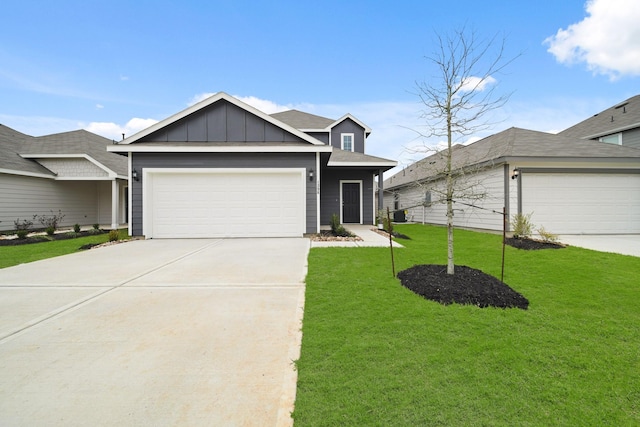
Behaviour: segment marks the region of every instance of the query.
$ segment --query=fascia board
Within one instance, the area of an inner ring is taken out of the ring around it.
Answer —
[[[118,176],[116,172],[112,170],[90,156],[86,154],[21,154],[21,158],[22,157],[26,159],[32,159],[36,160],[39,158],[62,159],[67,158],[82,158],[90,162],[107,173],[110,178],[113,178]]]
[[[50,179],[56,179],[56,176],[54,174],[50,175],[38,173],[24,171],[8,169],[0,168],[0,174],[8,174],[15,175],[32,177]]]
[[[371,134],[371,128],[370,128],[365,124],[361,121],[349,113],[348,113],[343,116],[334,122],[329,126],[328,126],[326,130],[329,130],[334,127],[341,123],[343,121],[347,119],[351,119],[363,128],[367,134]]]
[[[118,146],[116,145],[107,147],[107,151],[119,153],[137,152],[156,153],[176,153],[180,152],[189,153],[195,153],[199,152],[204,153],[281,153],[332,152],[332,147],[324,144],[320,145],[292,147],[288,147],[268,146],[264,147],[258,146],[246,146],[246,147],[235,145],[227,147],[219,146],[212,147],[200,146],[162,146],[160,145],[150,146],[143,144],[138,145]]]
[[[397,161],[381,162],[335,162],[329,161],[326,166],[333,167],[389,167],[393,167],[397,166]]]
[[[324,145],[322,142],[308,135],[303,132],[288,125],[237,99],[223,92],[219,92],[214,95],[179,112],[117,143],[117,145],[128,145],[165,127],[181,119],[221,100],[227,101],[240,108],[249,112],[274,125],[314,145]]]

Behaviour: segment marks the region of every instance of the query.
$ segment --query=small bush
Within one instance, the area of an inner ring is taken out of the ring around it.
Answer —
[[[47,230],[47,234],[51,235],[53,232],[49,234],[49,229],[52,228],[54,232],[58,227],[59,224],[65,216],[60,209],[56,215],[52,210],[50,215],[34,215],[32,220],[36,220],[41,223],[43,227]]]
[[[16,231],[17,237],[20,239],[25,239],[29,233],[29,231],[28,230],[20,229]]]
[[[558,236],[548,231],[542,226],[540,226],[537,231],[543,241],[549,243],[554,243],[558,242]]]
[[[340,224],[338,215],[337,214],[333,214],[331,218],[331,223],[330,221],[331,229],[332,233],[336,236],[345,237],[352,237],[352,234],[346,230],[342,224]]]
[[[73,229],[75,233],[79,233],[81,229],[79,225],[79,224],[76,223],[73,227]]]
[[[385,210],[379,210],[377,216],[377,224],[382,224],[383,226],[384,231],[389,232],[391,231],[391,221]]]
[[[14,221],[14,226],[17,231],[24,230],[26,231],[30,230],[33,225],[33,221],[27,220],[28,219],[20,220],[19,218]]]
[[[119,239],[119,231],[116,229],[109,231],[109,235],[108,237],[110,242],[118,241]]]
[[[50,226],[45,229],[47,235],[52,236],[55,232],[56,228],[52,226]]]
[[[93,228],[94,230],[98,230],[100,229],[100,225],[98,223],[94,223],[96,224],[93,224]]]
[[[79,237],[79,233],[74,231],[71,231],[66,233],[66,235],[70,238],[75,238]]]
[[[513,228],[513,232],[514,238],[529,238],[532,234],[534,228],[531,219],[532,213],[528,214],[517,214],[512,218],[511,224]]]

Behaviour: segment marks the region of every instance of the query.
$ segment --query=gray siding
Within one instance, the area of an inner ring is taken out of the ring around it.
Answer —
[[[329,133],[327,132],[305,132],[309,135],[328,145],[329,143]]]
[[[362,127],[350,119],[346,119],[336,126],[331,131],[331,145],[339,149],[341,148],[341,133],[354,133],[354,152],[364,153],[365,139],[365,133]]]
[[[622,133],[622,145],[634,148],[640,148],[640,128],[635,128],[637,129],[630,130]]]
[[[61,225],[70,226],[76,223],[83,225],[89,225],[99,222],[105,224],[111,224],[111,181],[57,181],[49,179],[3,174],[0,177],[0,200],[2,200],[2,209],[0,209],[0,230],[12,230],[16,219],[32,219],[34,215],[50,215],[52,211],[57,214],[59,209],[65,216]],[[40,223],[35,223],[33,227],[41,227]]]
[[[366,171],[360,170],[335,168],[337,169],[325,169],[322,171],[321,184],[321,215],[320,219],[321,225],[329,225],[332,214],[340,215],[340,180],[362,180],[363,216],[363,224],[374,224],[374,201],[373,197],[374,181],[374,174],[370,171]]]
[[[154,142],[268,142],[302,142],[300,138],[226,101],[221,100],[145,137],[135,143]]]
[[[157,153],[132,153],[132,168],[137,170],[141,177],[145,168],[295,168],[315,169],[315,153],[291,153],[287,154],[273,153],[173,153],[169,154]],[[144,177],[137,181],[132,181],[132,216],[131,223],[133,235],[142,235],[143,207],[142,184]],[[316,181],[311,182],[306,178],[306,232],[311,233],[316,232],[317,216]]]

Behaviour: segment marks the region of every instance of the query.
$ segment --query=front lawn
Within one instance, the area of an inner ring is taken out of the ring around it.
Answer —
[[[0,268],[5,268],[11,266],[67,254],[79,251],[81,246],[89,244],[97,244],[109,241],[109,233],[103,233],[98,235],[65,240],[51,241],[13,246],[0,246]],[[120,239],[124,239],[128,238],[128,233],[126,229],[119,230]]]
[[[391,426],[436,425],[459,426],[640,425],[640,258],[603,253],[575,248],[527,251],[506,247],[505,283],[531,301],[528,310],[487,308],[457,305],[445,306],[414,294],[392,277],[388,248],[317,248],[310,250],[304,315],[302,353],[297,365],[299,378],[294,416],[295,426]],[[396,229],[412,238],[401,242],[406,248],[395,250],[397,271],[419,264],[446,264],[446,229],[419,225],[403,225]],[[501,235],[455,230],[456,265],[467,265],[500,278]]]

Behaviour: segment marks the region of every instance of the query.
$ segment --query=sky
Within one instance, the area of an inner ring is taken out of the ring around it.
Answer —
[[[349,112],[373,129],[366,146],[367,154],[397,160],[399,164],[387,177],[425,155],[421,148],[442,145],[441,138],[420,139],[422,105],[417,94],[417,84],[434,82],[433,63],[428,60],[439,48],[437,37],[464,28],[473,30],[479,40],[505,40],[504,58],[515,59],[489,81],[496,94],[510,95],[506,104],[491,114],[491,127],[456,142],[469,143],[513,126],[556,133],[640,92],[640,3],[636,0],[550,0],[433,2],[429,1],[271,1],[219,0],[200,1],[128,0],[92,1],[21,0],[3,3],[3,24],[0,28],[0,123],[32,136],[84,129],[118,141],[190,106],[210,94],[224,91],[269,114],[292,108],[335,119]]]

